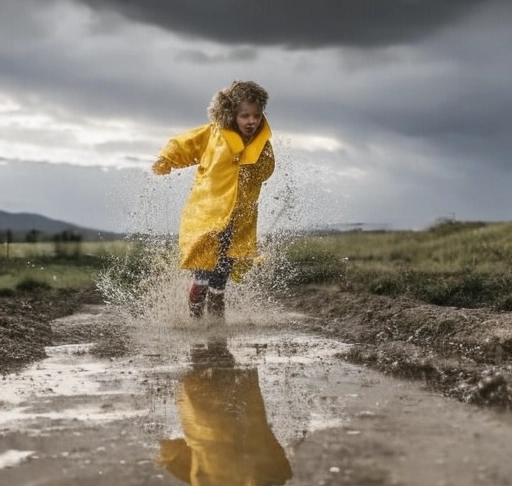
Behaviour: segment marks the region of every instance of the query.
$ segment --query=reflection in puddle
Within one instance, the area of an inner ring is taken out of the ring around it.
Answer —
[[[265,406],[259,385],[258,372],[255,367],[238,367],[233,356],[224,341],[211,341],[205,346],[196,345],[191,349],[192,369],[182,376],[176,395],[176,403],[184,437],[160,440],[160,463],[173,476],[194,486],[235,484],[246,485],[282,485],[291,477],[291,468],[283,448],[276,439],[267,421]]]
[[[0,470],[2,469],[9,468],[13,467],[22,462],[35,453],[32,451],[27,451],[11,450],[6,451],[0,454]]]

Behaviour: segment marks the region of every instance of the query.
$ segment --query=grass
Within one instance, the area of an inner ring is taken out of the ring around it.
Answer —
[[[4,244],[0,246],[0,259],[14,259],[35,260],[43,258],[68,257],[82,256],[105,257],[112,255],[119,255],[125,253],[127,248],[132,244],[127,241],[122,240],[118,241],[67,242],[61,242],[57,243],[49,242],[23,243],[12,243],[8,246]]]
[[[301,236],[288,240],[285,251],[286,257],[293,269],[293,282],[300,284],[309,283],[328,283],[338,285],[342,290],[392,296],[408,296],[431,304],[464,307],[478,307],[485,306],[506,311],[512,310],[512,223],[447,222],[422,231],[394,231],[368,232],[356,231],[324,236]],[[47,286],[55,288],[85,288],[95,286],[100,273],[107,271],[122,286],[129,286],[144,279],[151,269],[146,268],[148,261],[144,256],[149,246],[141,242],[118,241],[114,242],[82,242],[78,248],[74,242],[56,249],[53,243],[21,243],[9,245],[9,258],[0,254],[0,293]]]
[[[9,245],[8,253],[6,247],[0,258],[0,293],[6,294],[15,290],[27,290],[46,287],[57,288],[83,289],[93,287],[98,274],[114,257],[126,254],[133,245],[125,240],[116,242],[83,242],[79,244],[71,242],[66,244],[60,243],[58,248],[52,243],[16,243]]]
[[[87,288],[93,286],[97,272],[104,262],[99,257],[79,257],[72,259],[54,259],[47,257],[26,260],[20,259],[11,259],[7,264],[1,260],[0,265],[0,289],[16,288],[23,287],[24,283],[31,281],[41,283],[41,287],[46,286],[57,288],[70,288],[74,289]]]
[[[512,310],[512,223],[461,223],[442,223],[425,231],[351,232],[341,234],[300,238],[292,241],[288,249],[288,259],[298,267],[297,281],[302,283],[325,282],[336,283],[348,291],[367,292],[384,295],[406,295],[432,304],[465,307],[491,306],[501,310]]]

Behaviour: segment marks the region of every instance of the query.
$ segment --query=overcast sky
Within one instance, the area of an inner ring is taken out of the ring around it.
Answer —
[[[238,0],[0,0],[0,211],[33,212],[93,228],[113,230],[174,230],[193,175],[189,169],[162,178],[148,172],[158,150],[171,135],[207,122],[206,108],[213,94],[236,79],[252,79],[264,86],[270,93],[267,115],[273,129],[278,168],[262,195],[262,227],[365,223],[395,228],[424,228],[439,218],[454,217],[463,220],[511,220],[512,199],[512,1],[506,0],[321,0],[312,1],[264,0],[245,2]]]

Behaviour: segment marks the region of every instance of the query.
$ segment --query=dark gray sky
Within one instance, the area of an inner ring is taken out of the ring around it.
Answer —
[[[166,223],[176,220],[190,175],[156,179],[146,173],[159,147],[174,133],[206,122],[206,108],[213,93],[235,79],[253,79],[269,89],[270,99],[267,113],[273,129],[279,168],[268,189],[270,201],[284,201],[301,209],[296,224],[368,222],[400,227],[424,227],[440,217],[493,220],[510,219],[512,172],[510,157],[512,149],[512,2],[505,0],[349,0],[305,2],[265,1],[260,2],[177,0],[21,0],[0,3],[0,210],[33,211],[85,225],[110,229],[150,190],[159,195],[152,212],[166,206]],[[279,210],[267,201],[268,227],[284,221],[270,221]],[[72,188],[66,193],[55,189],[61,181]],[[125,201],[118,206],[112,193]]]
[[[115,11],[132,20],[159,26],[169,31],[226,44],[276,45],[299,49],[343,46],[366,47],[380,47],[393,44],[408,43],[429,35],[443,26],[448,25],[469,14],[475,9],[486,4],[489,0],[338,0],[293,1],[285,0],[260,0],[256,2],[245,2],[238,0],[203,1],[164,0],[82,0],[93,8]]]

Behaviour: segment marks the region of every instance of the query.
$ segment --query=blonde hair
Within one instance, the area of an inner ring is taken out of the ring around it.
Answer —
[[[266,90],[256,83],[252,81],[245,81],[235,80],[229,87],[219,90],[213,97],[207,110],[211,122],[217,124],[223,129],[229,129],[236,130],[236,116],[241,103],[244,102],[256,103],[261,107],[262,111],[265,109],[269,96]]]

